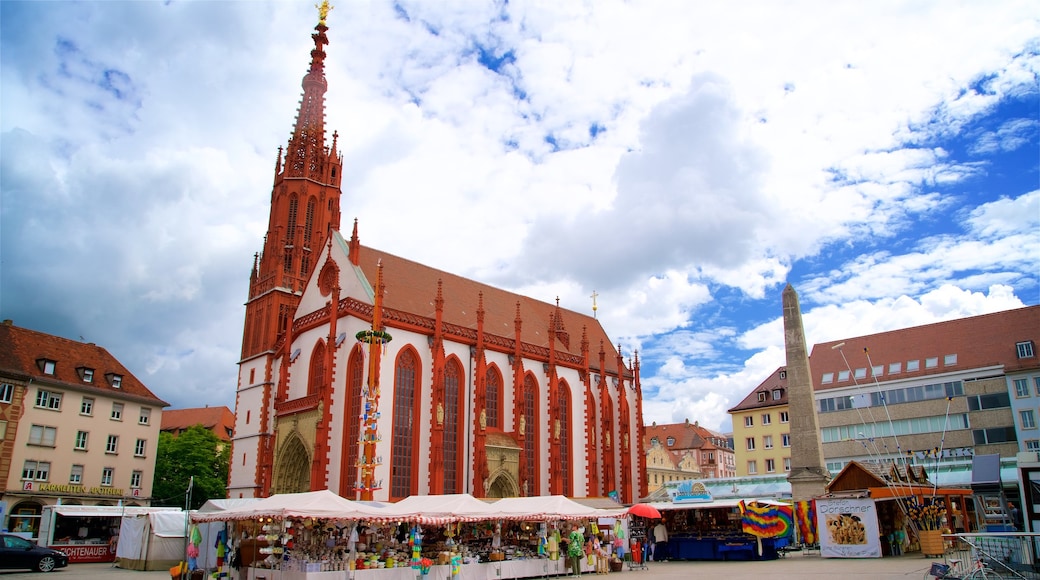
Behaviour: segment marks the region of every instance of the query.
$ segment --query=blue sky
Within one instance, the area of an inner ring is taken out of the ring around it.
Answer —
[[[643,365],[645,422],[693,421],[728,430],[727,410],[783,362],[780,293],[789,281],[800,292],[808,342],[819,342],[1040,303],[1040,22],[1032,2],[883,2],[867,5],[815,2],[742,2],[739,7],[699,1],[495,2],[338,2],[329,17],[327,130],[337,130],[345,164],[343,223],[358,219],[363,243],[472,278],[589,313],[596,291],[599,319],[627,356],[638,349]],[[232,405],[249,269],[264,237],[275,156],[292,129],[316,21],[314,2],[22,2],[0,1],[0,316],[29,328],[104,345],[172,406]]]

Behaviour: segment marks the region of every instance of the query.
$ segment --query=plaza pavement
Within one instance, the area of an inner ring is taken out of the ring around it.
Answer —
[[[806,578],[841,578],[845,580],[920,580],[933,560],[917,553],[879,559],[830,559],[794,553],[785,558],[772,561],[741,562],[737,561],[719,562],[683,561],[649,562],[645,570],[630,570],[626,567],[621,573],[610,573],[611,580],[688,580],[693,576],[710,579],[717,578],[728,580],[759,580],[765,578],[772,580],[798,580]],[[171,580],[168,571],[134,571],[115,568],[110,564],[74,564],[47,574],[0,570],[0,580],[129,580]],[[582,580],[596,580],[596,574],[585,574]],[[464,569],[461,580],[465,580]],[[561,576],[559,580],[568,580]]]

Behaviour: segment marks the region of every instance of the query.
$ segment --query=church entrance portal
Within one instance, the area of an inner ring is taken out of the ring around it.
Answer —
[[[298,436],[293,436],[286,441],[278,455],[274,471],[274,485],[273,494],[310,492],[310,454],[305,446]]]

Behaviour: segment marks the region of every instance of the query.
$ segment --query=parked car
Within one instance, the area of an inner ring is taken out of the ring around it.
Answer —
[[[14,534],[0,534],[0,569],[29,569],[40,572],[49,572],[57,568],[67,567],[69,557],[63,552],[39,545]]]

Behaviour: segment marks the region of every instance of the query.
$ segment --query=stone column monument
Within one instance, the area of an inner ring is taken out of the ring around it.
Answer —
[[[824,464],[812,375],[809,363],[798,295],[789,283],[784,289],[782,297],[786,355],[786,364],[791,444],[791,470],[788,476],[792,491],[792,498],[796,501],[809,500],[823,494],[831,477]]]

